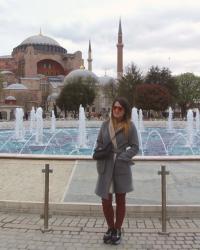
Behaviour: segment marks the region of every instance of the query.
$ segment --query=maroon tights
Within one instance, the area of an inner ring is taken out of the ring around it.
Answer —
[[[114,224],[114,211],[112,203],[112,194],[109,194],[109,195],[108,199],[106,199],[102,198],[102,205],[105,218],[107,222],[109,228],[121,229],[122,224],[124,219],[126,210],[125,199],[126,193],[117,193],[115,194],[116,204],[116,220]]]

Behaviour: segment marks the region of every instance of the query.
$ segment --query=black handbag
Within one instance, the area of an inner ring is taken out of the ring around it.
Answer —
[[[110,141],[105,145],[97,146],[94,150],[93,155],[93,159],[96,160],[102,160],[108,158],[108,157],[112,151],[113,147],[113,145],[112,141],[120,131],[121,130],[118,130],[111,139],[111,141]]]
[[[112,142],[110,142],[105,145],[96,147],[94,150],[93,157],[94,160],[99,160],[106,159],[110,154],[112,150],[113,146],[112,147]]]

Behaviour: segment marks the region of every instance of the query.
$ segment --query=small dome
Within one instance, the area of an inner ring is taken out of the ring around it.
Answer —
[[[14,74],[14,73],[10,71],[4,70],[5,71],[1,71],[0,74]]]
[[[57,97],[58,99],[59,94],[57,93],[53,93],[47,97],[47,101],[50,101],[48,102],[52,101],[56,101]]]
[[[4,99],[7,100],[11,101],[15,100],[16,102],[16,98],[12,96],[8,96]]]
[[[64,84],[67,84],[68,81],[76,78],[82,78],[84,80],[88,80],[86,79],[91,78],[95,80],[95,82],[98,82],[99,81],[97,76],[92,72],[88,70],[82,69],[76,69],[78,70],[74,70],[69,73],[65,78],[64,80]]]
[[[106,76],[103,76],[99,77],[99,81],[100,85],[105,85],[112,82],[115,83],[116,83],[116,81],[113,77],[105,75]]]
[[[51,38],[47,36],[45,36],[41,34],[40,34],[38,35],[37,35],[29,37],[23,41],[20,45],[33,44],[44,44],[53,45],[60,46],[60,44],[58,42]]]
[[[24,85],[19,83],[15,83],[13,84],[12,84],[5,88],[5,89],[10,90],[8,89],[13,90],[27,90],[28,88]]]

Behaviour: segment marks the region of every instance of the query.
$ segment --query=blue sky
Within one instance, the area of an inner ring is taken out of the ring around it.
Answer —
[[[51,0],[36,0],[32,1],[22,0],[0,0],[0,55],[7,55],[11,54],[13,48],[20,44],[25,39],[30,36],[39,34],[41,27],[43,35],[45,35],[53,38],[57,41],[71,53],[81,49],[87,69],[87,62],[88,40],[91,39],[93,56],[93,71],[98,75],[104,75],[105,71],[112,76],[116,76],[116,51],[117,35],[119,18],[121,17],[122,21],[123,38],[124,46],[124,68],[133,61],[145,73],[151,65],[155,65],[169,67],[173,74],[177,74],[185,72],[193,72],[200,75],[200,0],[171,0],[167,1],[161,0],[77,0],[70,1],[66,0],[59,0],[55,1]]]

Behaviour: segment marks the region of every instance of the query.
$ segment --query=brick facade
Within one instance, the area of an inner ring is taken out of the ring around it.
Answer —
[[[12,55],[6,56],[0,56],[0,72],[2,72],[3,80],[5,86],[0,96],[0,104],[3,105],[8,102],[5,97],[12,96],[16,98],[15,104],[19,105],[24,107],[25,111],[30,111],[33,106],[37,107],[40,106],[45,107],[47,98],[51,93],[47,77],[52,76],[67,75],[71,70],[79,69],[83,62],[81,50],[74,53],[67,53],[67,50],[62,47],[53,39],[39,34],[39,35],[30,37],[25,40],[15,48],[13,48]],[[21,83],[28,88],[26,90],[10,89],[6,89],[6,87],[13,83],[18,83]]]
[[[5,56],[0,57],[0,71],[7,70],[9,70],[13,72],[14,73],[16,73],[17,69],[17,64],[14,58],[10,56]]]
[[[34,77],[38,74],[48,75],[67,75],[71,71],[79,68],[83,64],[82,53],[81,51],[77,51],[74,53],[67,53],[67,50],[63,48],[57,43],[53,44],[46,44],[44,43],[38,44],[34,40],[35,38],[41,41],[47,37],[41,35],[35,36],[32,42],[33,43],[23,42],[12,50],[12,55],[8,56],[4,56],[0,57],[0,71],[5,70],[9,70],[16,74],[17,77]],[[49,38],[49,39],[51,43],[51,38]]]

